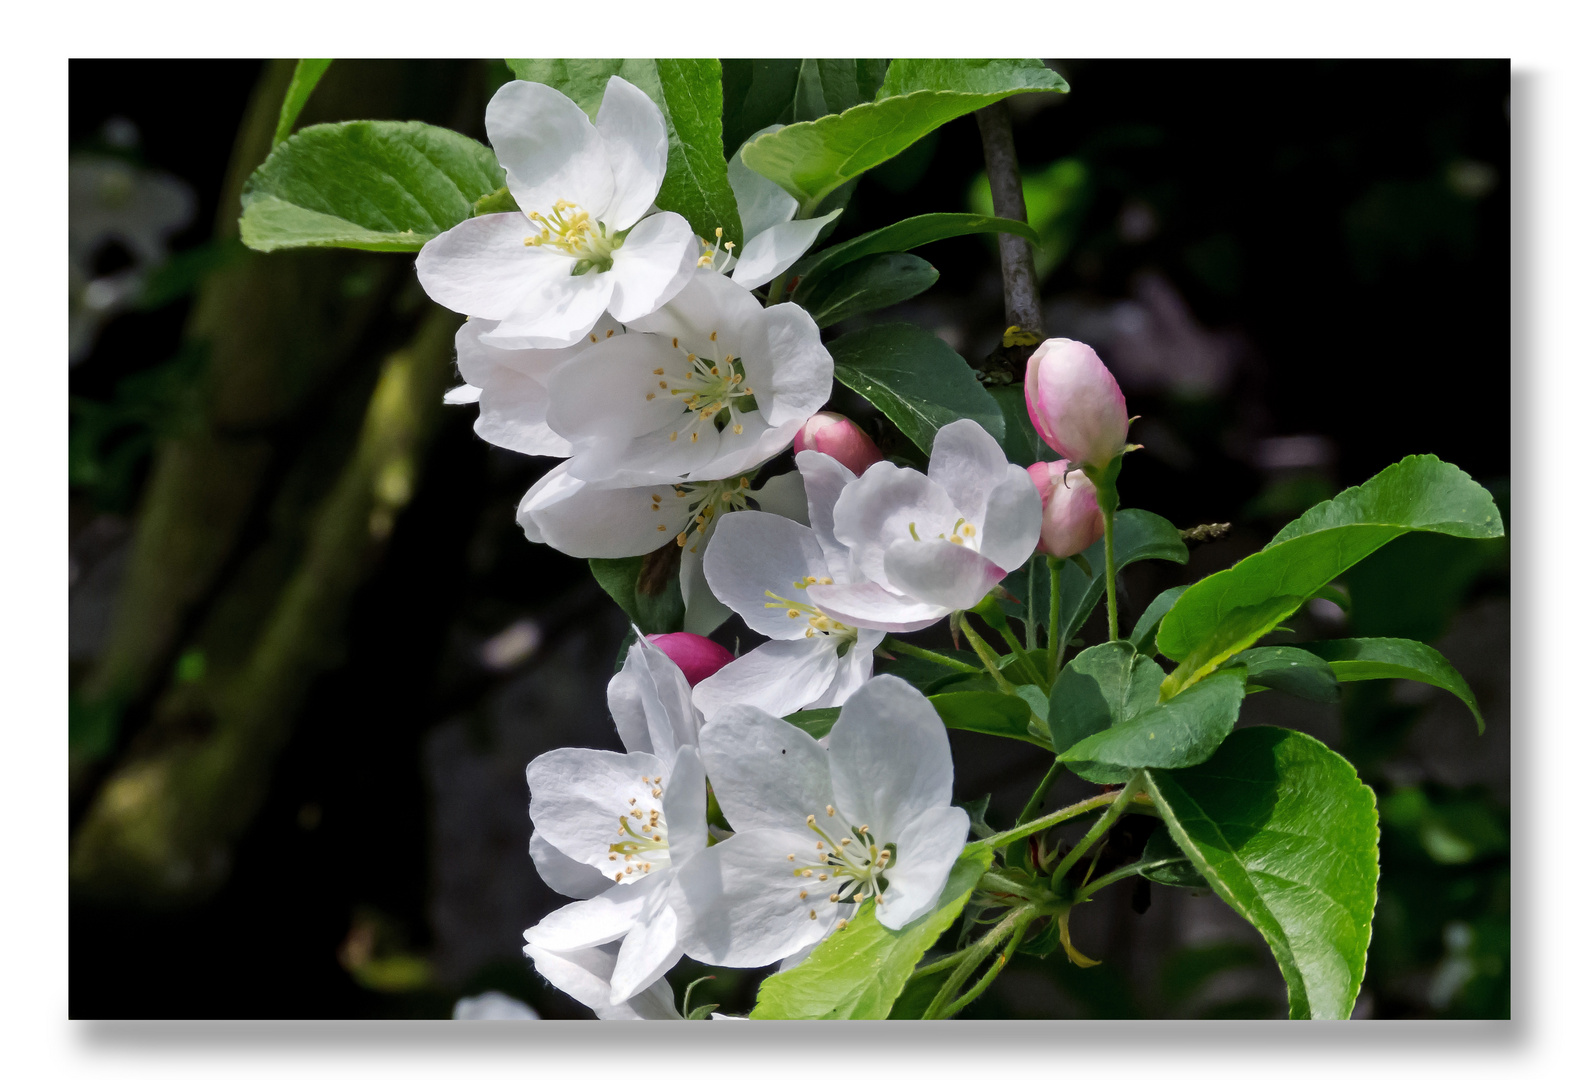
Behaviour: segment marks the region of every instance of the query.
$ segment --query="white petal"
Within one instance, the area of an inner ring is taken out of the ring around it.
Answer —
[[[892,593],[874,582],[862,582],[849,585],[812,586],[808,591],[811,600],[825,613],[847,625],[898,633],[921,629],[947,616],[952,608]]]
[[[798,425],[770,427],[760,411],[733,415],[732,422],[719,431],[713,447],[713,456],[704,463],[695,465],[688,473],[689,478],[695,480],[723,479],[749,471],[775,456],[792,443]]]
[[[681,596],[684,604],[684,631],[707,637],[733,613],[713,593],[705,578],[703,570],[703,553],[707,548],[709,534],[701,534],[696,552],[686,547],[680,559],[679,574]]]
[[[546,388],[528,377],[516,375],[485,392],[481,399],[481,410],[473,429],[478,436],[494,445],[525,454],[562,457],[571,453],[570,442],[551,430],[545,419],[548,396]]]
[[[763,316],[763,306],[750,292],[723,275],[696,273],[667,304],[641,319],[631,321],[631,328],[671,338],[676,337],[684,351],[701,352],[709,347],[717,357],[730,353],[743,357],[747,368],[749,360],[745,353],[745,335]],[[718,335],[714,343],[709,338],[713,332]]]
[[[889,841],[901,834],[908,823],[933,806],[950,806],[953,776],[950,746],[943,723],[934,707],[921,692],[895,676],[884,675],[872,679],[847,699],[828,738],[830,772],[839,810],[852,824],[869,824],[876,836]]]
[[[954,610],[968,609],[978,603],[1005,575],[1005,570],[972,549],[940,539],[898,543],[885,554],[884,571],[893,588],[913,598]]]
[[[601,1020],[680,1020],[671,988],[664,980],[653,983],[648,989],[617,1006],[610,1004],[611,991],[609,982],[615,967],[619,950],[616,944],[558,953],[534,944],[526,944],[523,952],[532,959],[539,973],[556,987],[592,1009]]]
[[[569,474],[572,459],[553,469],[528,491],[516,515],[529,540],[546,543],[577,558],[614,558],[642,555],[675,540],[687,520],[687,507],[670,484],[652,483],[639,487],[601,489],[591,486]]]
[[[884,894],[885,902],[877,908],[877,919],[886,927],[896,930],[931,910],[939,897],[952,868],[967,841],[969,823],[966,811],[956,806],[934,806],[915,817],[895,839],[897,860],[887,875],[889,884]]]
[[[645,93],[618,75],[608,80],[595,123],[609,160],[616,184],[615,194],[602,219],[611,231],[624,231],[639,220],[654,201],[665,174],[668,151],[666,122],[659,109]]]
[[[548,843],[540,833],[533,832],[529,844],[529,851],[538,874],[546,884],[556,892],[577,899],[588,899],[605,891],[614,884],[596,868],[571,858]]]
[[[588,212],[594,219],[602,220],[614,194],[614,175],[602,139],[583,111],[568,97],[545,84],[517,81],[503,85],[487,105],[485,122],[487,133],[517,204],[525,211],[549,212],[556,201],[565,200]]]
[[[455,343],[459,371],[469,383],[488,389],[501,379],[520,374],[543,384],[556,369],[582,353],[592,343],[588,338],[572,346],[548,349],[499,347],[485,341],[483,337],[496,331],[498,324],[491,320],[473,318],[466,321],[456,334]],[[620,326],[609,317],[603,317],[592,329],[599,339]]]
[[[809,733],[751,706],[726,706],[711,715],[701,733],[701,753],[716,799],[735,831],[800,826],[808,813],[816,812],[831,802],[832,784],[827,751]]]
[[[752,497],[761,510],[803,524],[810,524],[809,510],[804,477],[797,471],[777,475],[764,482]]]
[[[771,829],[739,833],[685,863],[676,876],[671,901],[688,931],[684,950],[699,961],[731,967],[755,967],[777,961],[823,938],[851,906],[828,903],[832,883],[794,877],[793,870],[816,864],[810,832]],[[800,890],[810,895],[800,899]]]
[[[835,639],[817,634],[815,638],[769,641],[744,654],[699,684],[695,690],[696,701],[708,715],[728,705],[750,705],[774,716],[785,716],[807,707],[826,694],[839,670]]]
[[[482,388],[467,383],[454,387],[444,393],[444,404],[470,404],[479,401],[482,395]]]
[[[782,303],[766,309],[763,319],[754,321],[746,330],[745,347],[741,354],[761,412],[772,426],[791,425],[794,432],[829,399],[833,378],[833,360],[821,341],[819,329],[807,312],[796,304]]]
[[[661,212],[642,220],[630,230],[621,248],[614,254],[612,268],[605,274],[615,284],[607,308],[620,321],[627,322],[648,315],[674,298],[694,276],[699,247],[687,222],[676,213]]]
[[[744,245],[767,228],[791,220],[799,210],[797,201],[782,187],[746,166],[742,160],[742,148],[761,136],[781,129],[782,125],[772,125],[753,135],[740,146],[728,163],[728,179],[735,196],[743,230],[743,236],[730,238]]]
[[[617,940],[627,934],[639,916],[648,895],[653,888],[666,888],[670,883],[665,875],[645,877],[633,884],[615,887],[596,897],[566,905],[550,913],[534,926],[524,932],[526,941],[559,952],[588,948]]]
[[[947,424],[937,431],[933,444],[928,477],[942,487],[962,515],[977,525],[982,523],[990,494],[999,485],[1005,482],[1012,468],[999,444],[975,421],[964,419]]]
[[[606,312],[615,286],[609,274],[590,272],[577,276],[564,274],[545,280],[512,311],[500,319],[497,327],[482,334],[480,340],[503,348],[557,348],[580,343]],[[550,253],[543,253],[541,257],[559,267],[570,266],[569,260]],[[536,253],[542,249],[526,249]]]
[[[697,746],[699,720],[690,699],[690,687],[681,670],[664,652],[649,644],[639,630],[626,655],[624,665],[608,684],[608,698],[615,724],[627,749],[651,752],[669,767],[674,763],[679,746]]]
[[[679,938],[679,922],[677,913],[664,901],[659,904],[649,903],[643,917],[635,923],[620,945],[618,961],[610,982],[610,1004],[618,1005],[660,980],[682,955],[683,950]]]
[[[1026,470],[1014,466],[1009,476],[991,493],[980,529],[980,554],[1007,572],[1015,570],[1030,558],[1037,544],[1043,519],[1043,504]]]
[[[890,584],[885,571],[885,555],[892,546],[919,538],[949,535],[960,513],[941,487],[921,473],[882,461],[871,466],[862,476],[847,484],[834,509],[834,535],[849,548],[852,560],[869,579],[883,586]]]
[[[834,508],[844,488],[856,477],[847,467],[828,455],[813,451],[805,451],[795,455],[795,465],[803,480],[806,496],[808,520],[819,542],[834,580],[843,583],[855,583],[863,577],[854,570],[849,549],[834,534]]]
[[[731,275],[734,281],[747,288],[755,288],[772,280],[792,266],[814,243],[822,230],[840,214],[840,209],[829,214],[806,220],[790,220],[770,226],[746,241]]]
[[[688,368],[683,355],[668,344],[669,340],[642,332],[617,336],[585,350],[577,362],[560,367],[546,382],[552,398],[547,410],[549,424],[583,452],[596,439],[609,439],[620,449],[638,435],[673,427],[687,410],[676,390],[683,385],[683,372]]]
[[[806,577],[830,576],[819,544],[810,528],[774,515],[755,511],[736,511],[721,517],[704,558],[706,576],[716,597],[742,616],[747,626],[769,637],[787,640],[804,639],[809,617],[779,605],[785,602],[808,603],[803,584]],[[768,598],[767,593],[775,593],[779,599]]]
[[[707,781],[697,748],[687,744],[678,750],[663,784],[663,818],[670,847],[670,857],[675,865],[706,849],[710,835],[706,820],[707,802]]]
[[[828,708],[842,705],[853,692],[870,680],[873,667],[873,652],[886,635],[879,630],[865,630],[859,633],[852,646],[844,655],[838,658],[835,674],[832,681],[820,697],[804,704],[804,709]]]
[[[626,754],[582,748],[562,748],[546,752],[530,762],[525,773],[531,792],[530,817],[543,839],[571,858],[597,868],[609,879],[624,867],[621,860],[609,860],[609,845],[620,842],[620,819],[637,803],[642,808],[651,804],[650,786],[640,778],[662,776],[667,765],[654,755],[639,753]]]
[[[415,261],[417,277],[429,297],[446,308],[475,317],[494,320],[507,318],[556,279],[568,277],[573,265],[550,252],[524,246],[525,237],[534,234],[522,213],[501,213],[469,218],[424,244]]]

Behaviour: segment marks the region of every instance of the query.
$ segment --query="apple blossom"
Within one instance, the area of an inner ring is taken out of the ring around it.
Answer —
[[[585,339],[575,345],[557,349],[507,349],[487,344],[481,337],[498,324],[489,320],[470,319],[458,330],[455,340],[459,371],[466,382],[445,394],[446,404],[480,403],[479,415],[474,426],[477,435],[495,445],[525,454],[563,456],[571,453],[570,443],[546,424],[548,398],[547,381],[552,373],[593,345],[625,330],[615,320],[604,314]]]
[[[1101,468],[1124,451],[1129,424],[1125,399],[1117,382],[1092,348],[1083,343],[1058,337],[1042,342],[1029,359],[1025,379],[1027,410],[1034,427],[1049,446],[1074,464]]]
[[[801,521],[808,520],[802,479],[797,471],[773,477],[756,489],[746,477],[700,482],[650,482],[629,486],[592,484],[569,475],[570,462],[562,462],[531,487],[521,502],[515,517],[529,540],[544,543],[579,558],[618,558],[647,554],[670,542],[680,545],[679,578],[685,606],[685,631],[707,635],[727,617],[729,611],[713,598],[702,573],[700,558],[716,521],[727,512],[753,506]]]
[[[1094,484],[1081,470],[1070,469],[1066,459],[1049,463],[1035,462],[1026,469],[1039,491],[1044,505],[1038,552],[1065,559],[1080,553],[1104,535],[1104,524]]]
[[[822,411],[809,418],[794,439],[794,452],[815,451],[831,456],[851,471],[855,477],[860,476],[872,465],[883,457],[873,440],[856,424],[845,416],[834,412]]]
[[[594,482],[634,482],[647,477],[671,477],[695,481],[725,479],[751,470],[787,447],[803,424],[831,395],[833,362],[809,313],[791,303],[764,307],[748,290],[719,274],[698,274],[673,300],[655,313],[630,323],[638,333],[619,335],[587,349],[580,362],[559,367],[548,380],[547,423],[571,444],[571,475]]]
[[[951,804],[953,771],[949,744],[941,719],[922,693],[893,676],[878,676],[850,695],[824,746],[803,730],[751,706],[729,706],[708,722],[701,734],[701,748],[716,798],[736,834],[686,861],[675,877],[672,902],[689,930],[684,951],[703,962],[748,968],[781,959],[815,943],[872,899],[881,924],[895,931],[932,909],[966,840],[969,826],[966,812]]]
[[[726,241],[719,228],[716,234],[717,245],[708,243],[700,261],[701,265],[730,275],[733,281],[749,289],[765,284],[784,272],[806,252],[824,228],[840,214],[840,209],[813,219],[795,220],[799,207],[798,202],[782,187],[746,166],[742,160],[743,147],[763,135],[780,130],[783,125],[772,125],[758,132],[740,146],[728,163],[728,178],[738,206],[743,233],[741,247]]]
[[[651,635],[647,640],[671,659],[683,673],[690,685],[694,686],[713,675],[735,659],[732,653],[722,645],[707,638],[693,633],[677,632],[673,633]]]
[[[929,475],[882,461],[846,486],[835,504],[835,538],[848,549],[851,564],[865,580],[808,585],[806,595],[825,615],[848,625],[897,632],[918,629],[978,603],[991,588],[1030,556],[1038,540],[1042,511],[1040,495],[1025,470],[1009,463],[999,445],[973,420],[958,420],[941,428],[934,438]]]
[[[544,882],[581,900],[554,911],[525,933],[527,942],[556,954],[570,953],[621,941],[609,979],[611,1004],[618,1005],[656,982],[681,955],[679,920],[668,901],[673,868],[705,847],[710,837],[705,823],[706,781],[695,746],[700,721],[690,702],[687,680],[671,660],[637,636],[622,669],[609,685],[608,702],[627,753],[577,748],[554,749],[532,760],[525,773],[531,791],[532,855]]]
[[[695,688],[694,702],[705,712],[730,703],[749,704],[781,717],[802,708],[838,706],[871,676],[874,650],[885,634],[846,625],[828,617],[804,597],[809,584],[862,580],[832,530],[833,506],[854,475],[831,456],[807,451],[795,459],[805,482],[811,527],[768,513],[747,511],[731,514],[721,521],[703,559],[706,576],[715,597],[740,614],[751,628],[774,639],[743,655]]]
[[[492,98],[486,110],[486,129],[520,213],[487,214],[469,219],[424,244],[416,260],[416,274],[429,296],[444,306],[494,324],[477,335],[484,344],[512,348],[556,348],[580,342],[606,312],[622,323],[651,313],[674,296],[694,272],[698,248],[690,226],[680,215],[664,211],[647,216],[665,175],[668,149],[665,119],[648,96],[616,75],[608,82],[595,125],[571,99],[545,84],[518,81],[507,83]]]

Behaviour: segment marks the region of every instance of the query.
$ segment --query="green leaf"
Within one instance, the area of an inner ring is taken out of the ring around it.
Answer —
[[[882,253],[865,258],[816,278],[812,286],[795,290],[793,301],[806,309],[819,326],[828,327],[853,316],[884,308],[919,295],[931,287],[940,275],[926,260],[906,253]]]
[[[1245,666],[1248,686],[1282,691],[1309,700],[1336,704],[1339,700],[1337,679],[1329,664],[1313,653],[1302,648],[1287,646],[1271,646],[1246,650],[1240,657]]]
[[[892,157],[944,123],[1012,95],[1025,92],[1066,91],[1066,81],[1036,60],[960,61],[913,61],[893,60],[875,101],[809,122],[796,123],[753,142],[743,150],[745,164],[784,187],[799,200],[807,215],[835,188]]]
[[[804,59],[801,63],[794,102],[793,117],[795,121],[815,120],[830,113],[839,113],[871,98],[860,93],[856,61],[852,59],[832,59],[826,60]]]
[[[938,428],[963,417],[975,420],[998,441],[1004,437],[1004,423],[997,405],[978,382],[965,360],[931,332],[907,323],[893,323],[862,329],[835,339],[826,346],[834,358],[836,379],[870,401],[927,455]]]
[[[1190,858],[1177,846],[1166,828],[1157,828],[1150,836],[1139,861],[1146,864],[1157,864],[1140,871],[1142,876],[1159,883],[1175,887],[1192,888],[1209,888],[1208,880],[1192,865]]]
[[[1139,652],[1152,657],[1156,651],[1156,638],[1160,622],[1177,600],[1186,590],[1188,586],[1177,586],[1161,592],[1150,604],[1131,631],[1129,637]]]
[[[795,59],[725,60],[721,61],[723,71],[724,99],[723,127],[725,152],[729,157],[751,136],[767,126],[790,123],[801,62]]]
[[[490,149],[454,131],[416,122],[354,121],[308,127],[281,143],[247,181],[242,193],[241,237],[248,247],[263,251],[303,247],[344,247],[381,251],[417,251],[427,241],[470,217],[475,203],[504,184],[504,175]]]
[[[840,714],[840,707],[801,710],[788,716],[783,719],[818,739],[823,738],[830,732]]]
[[[1154,661],[1138,654],[1129,641],[1103,643],[1081,651],[1062,670],[1050,692],[1048,724],[1054,747],[1059,751],[1065,751],[1089,736],[1130,719],[1156,703],[1164,673]]]
[[[933,213],[908,218],[825,249],[801,260],[793,269],[800,280],[798,290],[810,287],[819,276],[872,255],[890,252],[903,252],[941,240],[964,235],[1007,232],[1022,236],[1032,242],[1037,242],[1037,236],[1027,224],[1016,220],[961,213]]]
[[[1239,667],[1222,670],[1173,697],[1143,710],[1128,720],[1084,738],[1060,754],[1059,759],[1080,776],[1101,783],[1117,782],[1103,778],[1118,769],[1147,768],[1182,768],[1206,762],[1234,728],[1245,691],[1245,671]],[[1090,764],[1108,768],[1089,769]]]
[[[1485,720],[1467,683],[1441,654],[1428,645],[1407,639],[1383,638],[1357,638],[1304,643],[1300,647],[1328,662],[1335,677],[1342,682],[1395,678],[1413,680],[1445,690],[1455,695],[1468,707],[1476,721],[1479,733],[1485,731]]]
[[[671,575],[661,593],[654,595],[639,590],[638,583],[645,556],[633,556],[619,559],[588,559],[589,568],[598,583],[630,617],[634,624],[645,634],[670,633],[682,630],[684,610],[677,574]]]
[[[922,956],[960,914],[980,876],[993,859],[987,846],[975,844],[965,848],[952,871],[933,911],[895,932],[878,923],[875,903],[865,903],[844,929],[832,933],[801,964],[767,978],[760,988],[751,1019],[885,1019]]]
[[[1501,519],[1489,493],[1458,468],[1429,455],[1407,457],[1370,480],[1312,508],[1281,531],[1264,550],[1191,586],[1161,622],[1157,640],[1159,651],[1179,664],[1166,681],[1165,695],[1173,695],[1215,669],[1280,624],[1327,583],[1394,538],[1416,530],[1483,539],[1503,534]]]
[[[1374,796],[1349,763],[1310,736],[1278,728],[1258,727],[1234,732],[1207,763],[1181,771],[1147,770],[1146,785],[1172,836],[1217,894],[1265,937],[1286,981],[1291,1019],[1348,1019],[1363,979],[1377,889],[1378,863],[1378,818]]]
[[[655,203],[659,208],[681,214],[698,234],[710,238],[720,226],[724,237],[742,241],[742,230],[736,200],[727,178],[727,161],[722,149],[722,91],[720,62],[715,59],[657,59],[663,97],[657,100],[668,120],[668,168]]]
[[[332,59],[298,59],[281,108],[271,146],[276,147],[288,137],[299,115],[316,86],[331,63]]]
[[[947,727],[1020,740],[1049,749],[1049,741],[1033,732],[1033,711],[1028,702],[1018,697],[991,691],[960,691],[937,694],[929,698]]]
[[[667,170],[655,203],[658,208],[682,214],[698,234],[709,238],[719,225],[726,237],[741,238],[742,232],[735,198],[726,176],[726,161],[722,149],[722,69],[719,60],[671,59],[584,59],[516,60],[505,61],[519,78],[552,86],[576,102],[594,121],[608,81],[614,74],[630,82],[652,99],[667,120],[668,148]]]

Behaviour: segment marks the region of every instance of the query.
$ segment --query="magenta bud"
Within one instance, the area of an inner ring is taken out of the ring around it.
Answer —
[[[1029,359],[1025,380],[1026,407],[1034,427],[1047,444],[1070,462],[1102,468],[1124,451],[1129,424],[1125,398],[1114,377],[1090,346],[1063,337],[1042,342]]]
[[[1068,461],[1061,460],[1052,463],[1036,462],[1026,469],[1040,493],[1043,509],[1040,540],[1036,551],[1060,558],[1068,558],[1083,551],[1104,535],[1104,521],[1097,502],[1097,492],[1092,482],[1080,469],[1067,474]]]
[[[794,439],[794,452],[798,453],[808,450],[823,453],[833,458],[853,472],[856,477],[861,475],[871,466],[882,459],[882,455],[871,438],[856,424],[843,415],[828,411],[817,413],[809,418]]]
[[[692,687],[710,676],[735,659],[732,653],[723,646],[704,637],[686,632],[649,635],[646,640],[665,654],[678,666]]]

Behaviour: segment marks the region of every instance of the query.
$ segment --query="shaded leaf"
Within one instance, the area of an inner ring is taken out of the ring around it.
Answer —
[[[1026,741],[1048,749],[1048,741],[1035,733],[1032,726],[1033,714],[1030,705],[1021,698],[993,691],[961,691],[936,694],[929,698],[947,727]]]
[[[1008,232],[1023,236],[1031,242],[1037,242],[1037,236],[1027,224],[1016,220],[963,213],[932,213],[909,218],[864,234],[805,257],[792,270],[800,279],[798,289],[809,288],[819,276],[869,256],[882,253],[908,251],[940,240],[967,235]]]
[[[288,137],[298,117],[318,83],[332,62],[332,59],[298,59],[282,104],[272,144],[275,148]]]
[[[934,267],[919,257],[904,253],[885,253],[870,256],[817,278],[812,287],[795,290],[793,301],[805,308],[818,325],[826,328],[852,316],[881,309],[921,294],[933,285],[939,276]]]
[[[834,358],[836,379],[870,401],[924,452],[928,455],[937,429],[962,417],[973,419],[998,440],[1004,436],[1004,424],[998,406],[979,383],[965,360],[931,332],[904,322],[865,328],[835,339],[826,346]]]
[[[1241,654],[1240,658],[1246,669],[1248,686],[1279,690],[1304,699],[1336,704],[1339,700],[1338,683],[1330,665],[1313,653],[1302,648],[1287,646],[1271,646],[1250,649]]]
[[[1479,733],[1485,731],[1485,720],[1467,683],[1441,654],[1428,645],[1407,639],[1383,638],[1357,638],[1305,643],[1300,647],[1327,661],[1335,678],[1342,682],[1397,678],[1420,682],[1451,692],[1469,708],[1476,721]]]
[[[638,581],[645,556],[633,556],[619,559],[588,559],[589,568],[598,583],[630,617],[634,624],[645,634],[670,633],[682,630],[684,610],[678,576],[671,575],[662,591],[653,596],[638,589]]]
[[[1239,668],[1227,668],[1199,682],[1174,697],[1147,708],[1127,720],[1086,737],[1063,752],[1059,759],[1080,776],[1101,783],[1116,783],[1127,774],[1119,770],[1150,767],[1179,769],[1205,762],[1234,728],[1245,691],[1245,672]]]

